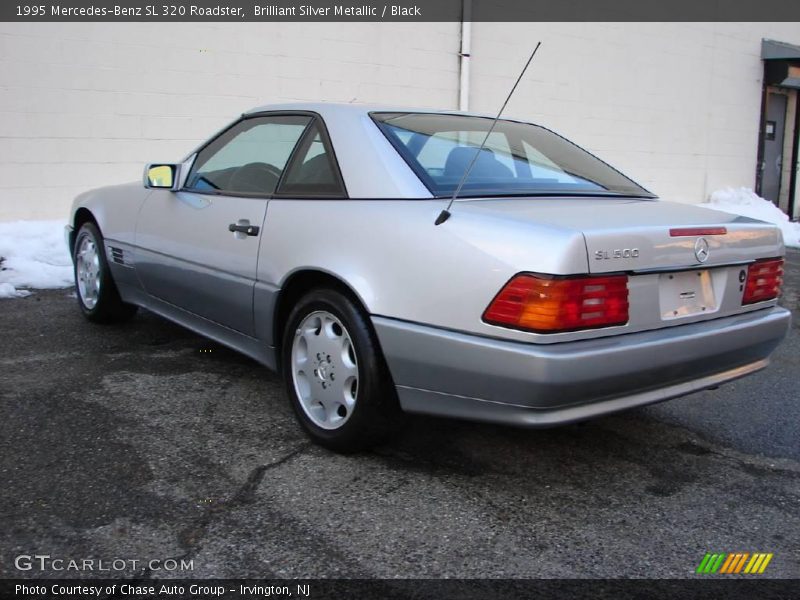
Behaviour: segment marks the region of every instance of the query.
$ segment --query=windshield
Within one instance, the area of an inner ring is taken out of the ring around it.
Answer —
[[[459,193],[459,197],[560,194],[655,197],[649,192],[596,157],[549,130],[536,125],[499,119],[476,160],[476,154],[493,121],[487,117],[444,114],[409,113],[370,113],[373,119],[434,196],[451,197],[474,158],[475,162]]]

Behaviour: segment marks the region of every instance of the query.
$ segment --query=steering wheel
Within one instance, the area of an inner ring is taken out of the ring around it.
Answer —
[[[238,192],[268,194],[274,192],[282,172],[274,166],[266,163],[254,162],[242,166],[236,170],[230,178],[227,186],[231,191]]]

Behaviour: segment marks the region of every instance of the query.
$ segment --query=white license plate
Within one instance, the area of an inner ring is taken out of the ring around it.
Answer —
[[[659,290],[661,315],[663,320],[675,319],[702,313],[715,311],[717,308],[711,275],[708,270],[698,270],[664,274],[659,275]]]

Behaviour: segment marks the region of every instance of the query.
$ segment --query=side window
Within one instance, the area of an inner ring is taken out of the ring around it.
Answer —
[[[199,154],[187,179],[186,187],[191,190],[205,192],[210,191],[239,194],[269,195],[274,192],[293,150],[311,120],[309,116],[273,116],[248,118],[236,124],[206,146]]]
[[[284,195],[314,197],[330,197],[339,198],[346,197],[344,186],[332,152],[327,139],[320,128],[319,123],[315,121],[308,129],[296,152],[295,156],[289,166],[278,193]]]

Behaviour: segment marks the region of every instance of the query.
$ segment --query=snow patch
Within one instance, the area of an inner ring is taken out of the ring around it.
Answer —
[[[13,284],[7,283],[0,283],[0,298],[13,298],[29,296],[32,292],[25,290],[17,290]]]
[[[709,208],[752,218],[776,224],[782,231],[785,245],[800,248],[800,223],[791,222],[788,216],[771,202],[757,195],[750,188],[725,188],[712,193],[707,203]]]
[[[24,297],[32,293],[24,288],[49,289],[72,287],[73,283],[73,275],[72,264],[64,237],[64,221],[16,221],[0,223],[0,298]]]

